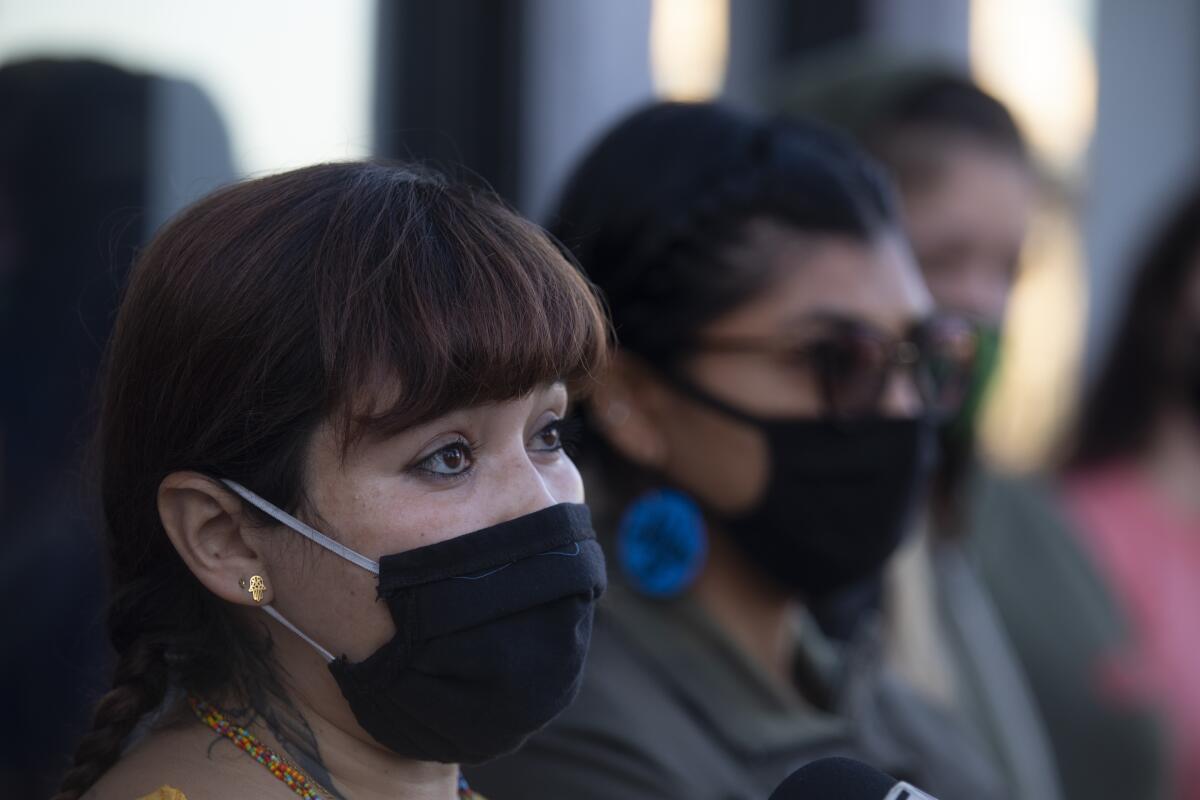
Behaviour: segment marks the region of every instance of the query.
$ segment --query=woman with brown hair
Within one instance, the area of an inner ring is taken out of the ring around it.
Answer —
[[[470,796],[457,767],[509,752],[568,705],[578,688],[595,602],[606,582],[577,471],[562,449],[569,390],[602,366],[608,341],[604,318],[592,290],[542,233],[490,196],[413,169],[354,163],[317,166],[225,188],[186,211],[155,238],[132,271],[109,352],[98,445],[102,497],[111,565],[110,633],[118,658],[112,689],[103,697],[58,798],[261,797],[447,798]]]

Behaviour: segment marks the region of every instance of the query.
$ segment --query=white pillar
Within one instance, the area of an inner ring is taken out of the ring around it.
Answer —
[[[519,203],[524,212],[542,221],[566,173],[583,150],[612,122],[654,95],[650,76],[648,43],[650,0],[527,0],[523,89],[525,98],[522,123],[523,167]]]

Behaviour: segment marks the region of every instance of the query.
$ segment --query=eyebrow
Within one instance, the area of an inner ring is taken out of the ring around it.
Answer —
[[[849,323],[859,323],[863,321],[863,315],[849,310],[833,307],[815,309],[785,318],[778,327],[780,331],[793,331],[820,326],[825,326]]]
[[[866,318],[861,314],[847,309],[829,307],[811,310],[784,320],[777,331],[778,335],[794,335],[833,326],[846,325],[864,326],[895,336],[895,332],[873,320]],[[906,318],[906,331],[912,326],[917,325],[938,313],[936,309],[931,309],[925,313],[916,313]]]

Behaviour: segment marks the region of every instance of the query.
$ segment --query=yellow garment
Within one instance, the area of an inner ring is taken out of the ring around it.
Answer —
[[[153,792],[138,799],[139,800],[187,800],[186,795],[181,791],[169,786],[163,786]]]

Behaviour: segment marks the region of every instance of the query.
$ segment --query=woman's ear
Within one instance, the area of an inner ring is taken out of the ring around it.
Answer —
[[[157,502],[160,519],[171,542],[189,569],[210,592],[229,602],[246,605],[269,603],[272,595],[272,583],[260,551],[253,543],[240,500],[217,481],[198,472],[182,471],[169,474],[159,485]],[[256,575],[262,581],[251,581]]]
[[[653,378],[650,368],[635,356],[619,351],[613,357],[603,379],[599,381],[589,400],[589,406],[593,420],[611,446],[622,456],[643,467],[657,471],[665,465],[668,455],[667,440],[663,426],[665,422],[665,397],[660,383]]]

